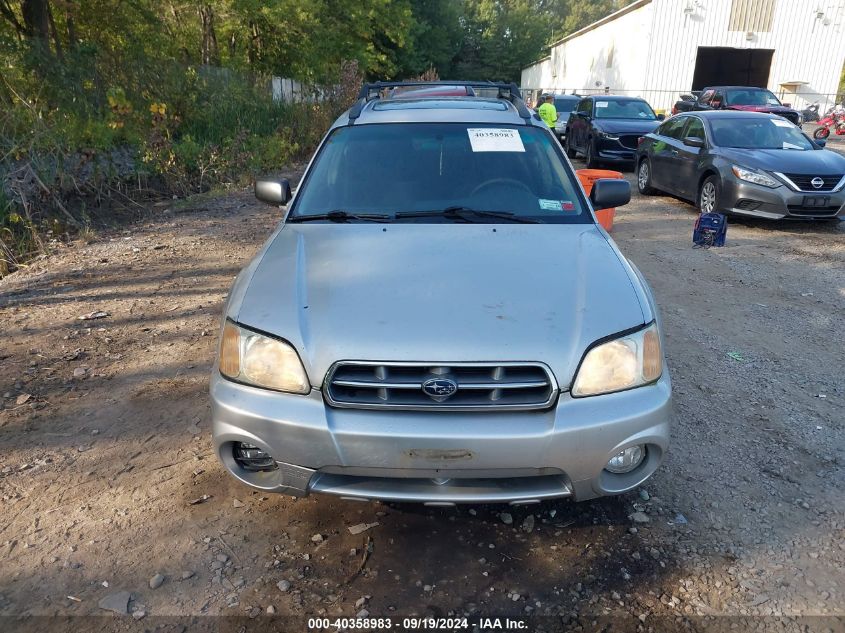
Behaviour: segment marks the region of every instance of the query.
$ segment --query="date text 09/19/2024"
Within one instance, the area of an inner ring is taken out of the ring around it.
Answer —
[[[458,631],[471,630],[480,632],[510,630],[517,631],[529,629],[527,620],[522,618],[500,617],[480,617],[472,618],[392,617],[369,618],[308,618],[308,630],[324,631],[345,630],[385,631],[390,630],[410,631],[414,630],[427,631]]]

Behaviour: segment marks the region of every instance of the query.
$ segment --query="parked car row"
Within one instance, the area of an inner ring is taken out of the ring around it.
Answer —
[[[636,97],[601,95],[582,97],[567,118],[564,133],[555,128],[569,158],[584,157],[589,169],[606,163],[635,167],[640,194],[662,191],[692,201],[704,212],[718,212],[767,218],[834,219],[840,216],[845,204],[845,156],[824,150],[825,138],[810,139],[800,128],[801,114],[779,101],[769,90],[753,87],[719,86],[705,89],[695,96],[685,95],[673,107],[674,115],[667,120],[657,114],[645,100]]]

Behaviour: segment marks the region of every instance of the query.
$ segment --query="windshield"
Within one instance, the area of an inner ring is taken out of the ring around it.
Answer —
[[[557,112],[571,112],[580,100],[576,99],[555,99],[554,104]]]
[[[780,102],[772,92],[762,89],[736,89],[734,90],[727,90],[725,94],[726,101],[726,105],[780,106]]]
[[[506,219],[477,214],[411,215],[417,213],[442,211],[457,207],[467,210],[511,213],[518,217],[553,223],[590,223],[593,217],[585,209],[572,173],[550,135],[535,127],[445,123],[397,123],[346,126],[335,129],[323,145],[293,204],[289,220],[344,211],[349,222],[358,220],[350,215],[377,214],[390,221],[425,222],[467,221],[502,222]]]
[[[625,119],[648,120],[656,120],[656,115],[649,105],[644,101],[635,99],[613,100],[605,100],[597,99],[595,102],[594,114],[595,118],[602,119]]]
[[[814,149],[813,145],[805,135],[789,121],[779,118],[755,117],[753,118],[725,118],[711,119],[711,126],[715,145],[725,147],[749,149],[806,150]]]

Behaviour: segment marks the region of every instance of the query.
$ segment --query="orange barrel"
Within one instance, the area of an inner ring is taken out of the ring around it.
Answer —
[[[621,179],[624,177],[622,173],[610,170],[584,169],[576,170],[576,174],[588,198],[595,181],[601,179]],[[615,208],[609,208],[611,209],[595,210],[596,216],[599,222],[607,231],[611,231],[615,214]]]

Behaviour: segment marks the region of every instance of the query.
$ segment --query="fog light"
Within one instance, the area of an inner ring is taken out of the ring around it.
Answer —
[[[258,472],[275,470],[277,467],[275,462],[271,456],[256,446],[246,443],[238,442],[234,444],[233,451],[234,458],[237,464],[247,471]]]
[[[645,447],[642,445],[636,445],[623,450],[610,459],[605,467],[605,469],[612,473],[623,474],[631,471],[641,464],[645,456]]]

